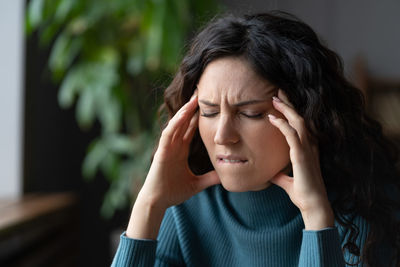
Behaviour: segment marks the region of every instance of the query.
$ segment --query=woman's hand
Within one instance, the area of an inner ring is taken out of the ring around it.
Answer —
[[[195,194],[210,186],[220,182],[216,172],[212,171],[200,176],[195,176],[191,171],[188,165],[189,146],[198,125],[197,98],[196,94],[181,108],[168,123],[167,127],[163,131],[160,139],[158,148],[155,154],[149,171],[144,184],[137,197],[131,216],[126,235],[132,238],[156,239],[165,210],[169,207],[183,202]]]
[[[271,181],[284,189],[287,193],[294,204],[299,208],[303,218],[306,230],[317,230],[328,227],[334,227],[334,216],[327,195],[320,168],[318,144],[312,139],[308,132],[303,119],[295,110],[282,90],[278,90],[278,98],[274,97],[273,103],[274,107],[284,115],[287,120],[269,115],[270,122],[280,130],[285,137],[290,148],[290,156],[293,172],[293,178],[282,172],[278,173]]]
[[[219,179],[215,171],[212,171],[200,176],[195,176],[189,168],[188,161],[189,147],[198,124],[198,112],[196,111],[198,104],[197,99],[197,95],[194,95],[189,102],[182,107],[169,122],[167,126],[162,133],[157,151],[156,152],[150,169],[140,194],[146,194],[147,197],[151,197],[152,201],[157,202],[165,208],[181,203],[197,193],[212,185],[219,183]]]

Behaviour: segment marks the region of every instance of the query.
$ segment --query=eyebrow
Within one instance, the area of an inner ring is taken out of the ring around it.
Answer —
[[[233,104],[233,106],[238,107],[249,105],[258,104],[258,103],[267,102],[268,100],[266,99],[264,100],[252,100],[244,101]],[[199,100],[199,102],[204,104],[208,106],[213,106],[211,107],[220,106],[217,104],[213,103],[206,100]]]

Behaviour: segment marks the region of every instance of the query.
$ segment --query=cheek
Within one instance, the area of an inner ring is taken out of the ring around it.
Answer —
[[[280,131],[280,130],[268,122],[266,124],[260,125],[251,129],[249,128],[247,141],[250,142],[253,150],[257,155],[257,157],[265,158],[265,157],[279,161],[283,161],[289,158],[289,147],[287,142],[284,136]]]
[[[274,171],[277,171],[283,168],[287,165],[290,160],[290,148],[283,134],[277,129],[271,136],[270,140],[265,141],[269,143],[264,146],[265,147],[269,147],[268,152],[264,154],[264,158],[266,162],[270,162],[273,167],[274,165]]]

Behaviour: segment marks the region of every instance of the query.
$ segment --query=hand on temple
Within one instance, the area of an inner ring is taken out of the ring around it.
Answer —
[[[208,187],[220,183],[219,178],[215,171],[212,171],[200,176],[194,175],[189,168],[188,161],[189,147],[198,125],[197,98],[196,93],[174,116],[163,131],[160,140],[159,145],[142,189],[139,193],[132,211],[131,218],[127,232],[128,237],[139,238],[155,239],[165,211],[168,207],[179,204],[190,198],[192,196]]]
[[[304,119],[297,113],[282,90],[278,90],[278,98],[274,97],[273,106],[284,115],[287,121],[281,118],[270,117],[271,123],[279,129],[285,137],[290,147],[290,158],[293,170],[293,178],[282,172],[278,173],[271,181],[284,189],[287,193],[292,201],[300,210],[305,224],[306,230],[317,230],[328,227],[334,226],[334,216],[327,195],[320,168],[318,146],[312,139],[304,123]]]

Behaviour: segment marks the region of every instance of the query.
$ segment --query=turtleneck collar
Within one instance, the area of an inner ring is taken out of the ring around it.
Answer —
[[[288,195],[283,189],[276,185],[272,184],[268,188],[259,191],[237,192],[231,192],[227,191],[221,186],[222,193],[228,207],[230,208],[233,215],[239,222],[241,224],[247,227],[253,228],[268,227],[280,227],[292,221],[295,217],[299,215],[299,210],[291,201]]]

